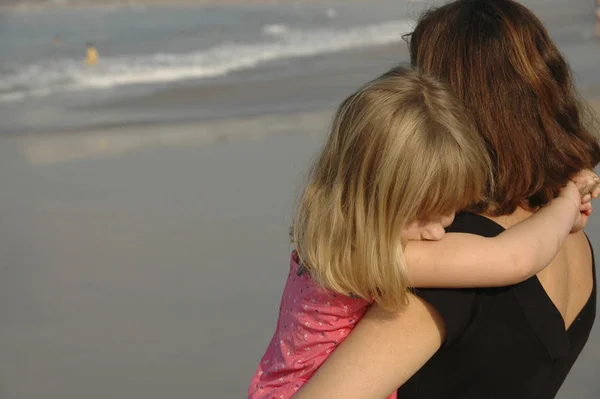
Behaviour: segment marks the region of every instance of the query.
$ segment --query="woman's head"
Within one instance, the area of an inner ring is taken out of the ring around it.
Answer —
[[[595,166],[600,160],[600,150],[596,137],[584,126],[582,109],[577,100],[569,67],[542,24],[527,8],[511,0],[458,0],[424,14],[410,37],[410,51],[412,64],[424,72],[449,83],[451,89],[472,115],[478,132],[485,141],[492,160],[495,184],[494,196],[488,205],[488,210],[497,214],[510,214],[520,205],[535,207],[547,204],[577,171]]]
[[[339,107],[333,121],[329,137],[313,168],[308,185],[301,198],[294,224],[293,235],[298,254],[313,278],[328,288],[344,293],[352,293],[369,299],[373,298],[391,309],[403,303],[407,285],[402,253],[403,231],[414,221],[442,223],[458,209],[480,199],[489,175],[489,162],[483,143],[465,117],[461,107],[442,84],[417,72],[396,68],[366,85],[346,99]]]

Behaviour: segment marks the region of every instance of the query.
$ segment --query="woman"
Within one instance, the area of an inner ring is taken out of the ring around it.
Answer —
[[[399,386],[398,398],[553,398],[586,343],[595,317],[596,291],[593,254],[586,236],[582,232],[571,235],[549,267],[535,277],[515,286],[497,289],[429,289],[416,291],[405,308],[396,314],[388,314],[375,305],[346,340],[295,398],[383,398]],[[410,37],[411,61],[422,71],[447,81],[472,115],[479,133],[485,140],[494,165],[496,186],[489,202],[478,212],[461,214],[451,227],[451,231],[493,236],[526,218],[556,195],[567,179],[581,169],[594,167],[600,160],[598,140],[584,127],[582,107],[577,100],[568,66],[539,20],[524,6],[509,0],[460,0],[425,13]]]

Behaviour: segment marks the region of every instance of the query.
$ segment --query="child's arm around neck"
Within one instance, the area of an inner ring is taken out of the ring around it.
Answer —
[[[454,233],[448,234],[440,241],[410,241],[406,246],[405,254],[412,287],[441,287],[456,288],[504,286],[519,283],[533,276],[545,268],[557,254],[571,231],[580,230],[584,227],[591,212],[591,204],[583,203],[578,188],[573,182],[569,182],[559,197],[527,219],[515,225],[493,238],[488,238],[470,234]],[[598,195],[595,189],[594,196]]]

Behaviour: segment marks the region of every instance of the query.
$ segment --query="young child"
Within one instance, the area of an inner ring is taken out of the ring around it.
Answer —
[[[248,399],[289,399],[295,394],[350,332],[374,301],[391,310],[402,307],[409,287],[469,287],[500,286],[521,282],[543,269],[557,253],[570,231],[581,229],[591,212],[590,195],[583,201],[576,185],[571,182],[557,198],[530,218],[493,238],[464,234],[445,234],[444,228],[451,224],[456,211],[483,200],[486,188],[491,188],[489,159],[483,143],[445,87],[420,73],[396,68],[366,85],[343,102],[335,115],[329,137],[314,167],[298,208],[293,229],[294,250],[291,257],[289,276],[283,294],[276,331],[259,365],[248,391]],[[593,174],[577,176],[579,188],[585,193],[594,185]]]

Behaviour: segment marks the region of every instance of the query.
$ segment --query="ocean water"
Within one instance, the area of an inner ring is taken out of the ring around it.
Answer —
[[[434,0],[387,0],[371,2],[349,2],[308,4],[165,7],[26,9],[0,12],[0,134],[15,134],[26,132],[81,130],[108,124],[170,122],[174,120],[227,114],[227,107],[222,107],[217,114],[207,108],[182,112],[180,100],[164,104],[158,115],[155,109],[141,107],[138,100],[174,88],[201,88],[217,79],[221,85],[240,83],[240,75],[272,66],[269,75],[302,73],[302,59],[372,47],[401,43],[403,34],[409,32],[422,10],[439,2]],[[585,85],[599,84],[600,49],[594,36],[593,7],[590,1],[533,0],[528,2],[547,24]],[[86,45],[89,41],[97,47],[101,58],[96,66],[85,65]],[[334,68],[342,71],[348,66],[341,63]],[[52,42],[58,36],[62,43],[59,47]]]
[[[2,16],[0,34],[0,102],[14,102],[72,92],[89,92],[138,85],[166,84],[187,79],[198,79],[216,77],[276,60],[314,55],[366,46],[379,45],[400,41],[401,35],[410,29],[406,15],[408,4],[397,2],[394,6],[340,5],[287,5],[283,6],[223,7],[134,8],[66,9],[13,11]],[[83,63],[87,41],[94,43],[100,54],[100,63],[90,67]],[[57,36],[61,37],[62,46],[53,45],[53,39]]]

